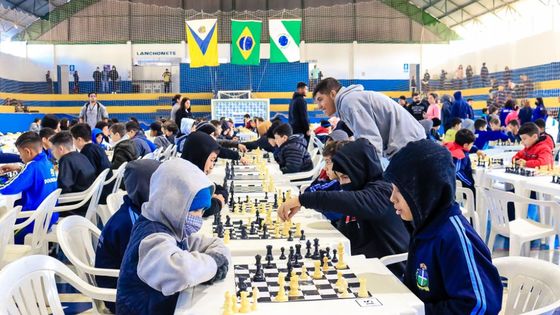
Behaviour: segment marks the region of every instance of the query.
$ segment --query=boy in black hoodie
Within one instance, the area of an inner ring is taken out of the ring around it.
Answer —
[[[339,229],[350,239],[352,255],[364,254],[368,258],[379,257],[406,252],[409,235],[402,221],[395,216],[389,199],[391,192],[391,185],[382,178],[382,168],[375,149],[369,141],[363,138],[347,144],[340,148],[332,158],[333,170],[338,177],[343,191],[327,191],[305,192],[299,196],[286,201],[278,210],[279,217],[285,220],[291,218],[299,211],[301,206],[323,212],[328,211],[337,212],[355,218],[355,220],[349,220]],[[389,268],[396,274],[402,274],[403,266],[395,265]]]
[[[404,281],[408,288],[424,302],[426,314],[497,314],[501,308],[503,287],[497,269],[493,266],[489,249],[462,215],[459,207],[455,200],[455,169],[449,150],[427,139],[414,142],[410,142],[393,157],[385,173],[385,178],[394,184],[391,199],[397,214],[405,221],[412,232],[409,249]]]
[[[136,146],[131,140],[124,138],[126,134],[126,130],[125,125],[120,123],[116,123],[111,126],[110,130],[110,134],[111,142],[113,146],[112,168],[117,169],[125,162],[129,162],[137,159],[138,157]]]
[[[195,131],[189,135],[185,141],[185,148],[182,153],[181,158],[191,162],[207,175],[211,173],[220,150],[219,144],[209,135],[200,131]],[[228,196],[227,189],[215,183],[214,182],[215,189],[211,201],[211,207],[204,212],[203,216],[206,217],[219,213],[222,207],[226,204]]]
[[[74,145],[80,152],[82,154],[87,157],[90,162],[94,167],[96,176],[106,169],[111,167],[110,163],[104,149],[98,144],[92,143],[92,134],[91,129],[89,125],[85,123],[79,123],[72,127],[70,131],[74,140]]]
[[[273,130],[274,133],[275,143],[278,148],[274,153],[274,157],[279,166],[281,171],[285,174],[303,172],[313,169],[313,165],[310,154],[307,150],[307,142],[301,134],[292,135],[292,129],[289,124],[282,124]]]

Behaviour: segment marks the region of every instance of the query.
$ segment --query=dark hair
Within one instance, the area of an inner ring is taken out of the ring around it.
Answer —
[[[288,137],[292,136],[293,132],[291,127],[290,125],[285,123],[278,126],[274,131],[274,135],[282,136],[286,136]]]
[[[69,128],[68,123],[68,119],[66,118],[62,118],[60,121],[60,126],[61,130],[68,130]]]
[[[450,121],[450,127],[455,127],[453,126],[459,125],[463,122],[462,121],[460,118],[456,117],[454,118]]]
[[[45,127],[51,128],[54,130],[56,130],[59,126],[59,120],[56,115],[50,114],[48,114],[44,116],[41,121],[41,127],[43,128],[47,128]]]
[[[118,118],[113,118],[110,120],[113,124],[118,123],[119,123],[119,122]]]
[[[103,128],[107,127],[110,125],[106,122],[104,121],[100,121],[96,123],[95,128],[97,128],[101,130],[103,130]]]
[[[243,117],[246,118],[251,118],[251,115],[247,113],[246,114],[245,113]]]
[[[41,119],[37,117],[38,118],[34,118],[33,122],[36,123],[40,121]]]
[[[41,146],[41,138],[37,133],[30,131],[29,131],[20,135],[17,139],[14,145],[18,148],[30,147],[34,147],[38,150]]]
[[[514,119],[513,119],[509,121],[508,124],[509,125],[516,127],[520,126],[519,125],[519,124],[518,120]]]
[[[509,109],[513,109],[514,105],[515,105],[515,101],[511,99],[510,99],[505,102],[504,107]]]
[[[437,101],[439,97],[437,93],[433,92],[429,93],[429,95],[430,95]]]
[[[189,112],[191,111],[191,107],[190,106],[187,110],[186,106],[186,102],[190,100],[190,98],[188,97],[184,97],[181,99],[180,108],[181,110]]]
[[[133,116],[131,116],[130,118],[129,116],[129,121],[132,121],[138,124],[139,126],[139,122],[137,118]]]
[[[352,141],[345,140],[343,141],[332,141],[325,145],[323,149],[322,154],[324,157],[328,156],[332,157],[345,145],[351,142]]]
[[[88,98],[93,94],[98,94],[96,92],[92,91],[90,92],[88,92]]]
[[[63,146],[67,148],[71,148],[73,145],[73,138],[72,134],[68,131],[62,131],[54,135],[49,139],[51,143],[55,146]]]
[[[81,124],[77,124],[70,129],[70,132],[75,139],[80,138],[87,142],[92,140],[92,133],[91,128],[88,124],[84,123],[79,123]]]
[[[162,134],[162,126],[161,122],[157,121],[156,121],[150,124],[150,130],[155,131],[157,132],[157,136],[163,135]]]
[[[529,135],[527,136],[539,135],[539,131],[538,127],[535,123],[531,122],[526,122],[521,126],[519,131],[519,135]]]
[[[490,124],[497,125],[501,124],[500,119],[495,117],[490,120]]]
[[[401,100],[405,100],[406,102],[406,96],[402,95],[398,98]]]
[[[341,89],[341,85],[338,80],[335,79],[331,77],[329,77],[320,81],[315,87],[312,95],[314,99],[317,93],[325,94],[328,94],[333,90],[337,92]]]
[[[133,131],[139,131],[140,129],[140,127],[138,123],[134,121],[130,121],[125,124],[126,132]]]
[[[172,99],[172,100],[174,103],[178,101],[180,98],[181,100],[181,96],[180,94],[176,94]]]
[[[474,100],[472,98],[468,98],[466,101],[469,102]]]
[[[440,119],[436,117],[437,118],[432,118],[433,125],[431,126],[433,127],[437,127],[441,125],[441,121]]]
[[[474,143],[475,139],[475,134],[474,136],[473,132],[468,129],[462,129],[458,131],[457,132],[455,138],[455,143],[462,146],[466,144]]]
[[[126,128],[124,124],[120,123],[116,123],[112,125],[110,129],[110,132],[114,134],[119,134],[122,138],[126,133]]]
[[[163,128],[168,131],[172,132],[174,135],[178,133],[179,130],[177,124],[173,121],[167,121],[163,124]]]
[[[484,127],[487,126],[487,121],[484,119],[477,119],[474,124],[474,126],[475,130],[479,130],[479,129]]]
[[[281,125],[281,123],[280,121],[276,121],[274,122],[273,122],[267,131],[266,136],[269,139],[274,139],[274,132],[277,127]]]
[[[413,94],[412,92],[412,97],[420,96],[419,95],[419,93],[415,92]]]
[[[297,85],[297,89],[303,88],[308,86],[307,85],[305,82],[298,82]]]
[[[71,127],[75,125],[79,122],[77,119],[73,119],[71,120],[70,121],[70,122],[68,126],[71,128]]]
[[[39,135],[40,139],[45,138],[49,139],[52,135],[56,134],[55,130],[51,128],[47,127],[45,128],[41,128],[40,132],[39,130]]]
[[[544,119],[540,118],[538,120],[537,118],[534,122],[537,126],[538,127],[544,129],[546,126],[546,121],[545,123]]]
[[[488,112],[488,108],[482,108],[482,112],[483,114],[487,114]]]
[[[210,120],[209,123],[213,125],[213,126],[217,128],[217,127],[221,126],[221,122],[217,120]]]

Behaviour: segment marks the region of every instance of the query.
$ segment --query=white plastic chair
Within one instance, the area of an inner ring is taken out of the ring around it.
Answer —
[[[317,177],[324,165],[324,161],[322,155],[315,155],[317,156],[313,158],[313,162],[314,168],[309,171],[295,173],[287,174],[283,174],[282,177],[293,182],[295,181],[307,179],[311,177],[312,178]]]
[[[480,229],[480,220],[478,214],[475,209],[475,200],[473,192],[469,189],[464,187],[456,186],[456,200],[461,206],[462,213],[471,223],[475,231],[481,236]]]
[[[19,211],[17,215],[18,218],[27,218],[22,222],[13,225],[11,232],[23,229],[30,224],[34,223],[33,229],[32,233],[26,235],[24,239],[24,244],[8,244],[5,250],[2,265],[22,257],[35,254],[47,254],[48,248],[47,235],[54,208],[61,191],[59,188],[47,196],[35,211]]]
[[[140,158],[143,159],[155,159],[155,156],[153,152],[152,152],[150,153],[149,153],[145,155],[142,157]]]
[[[82,294],[90,298],[104,301],[113,302],[116,300],[116,290],[103,288],[97,288],[87,283],[81,279],[62,263],[54,258],[44,255],[32,255],[34,256],[25,257],[10,264],[0,271],[0,282],[2,285],[2,290],[0,290],[0,314],[48,314],[61,315],[65,314],[56,285],[55,276],[59,277],[76,289]]]
[[[164,150],[158,158],[161,161],[165,161],[169,159],[175,154],[172,152],[176,152],[176,145],[172,144],[171,144]]]
[[[0,218],[0,262],[2,262],[5,251],[9,243],[12,243],[14,235],[14,227],[17,215],[21,210],[21,206],[5,211]]]
[[[507,279],[507,288],[504,289],[504,296],[506,298],[502,306],[502,313],[510,315],[525,314],[553,314],[556,309],[560,308],[560,266],[548,262],[533,258],[523,257],[503,257],[492,260],[494,264],[497,268],[500,276]]]
[[[532,204],[552,211],[553,220],[556,222],[560,209],[560,205],[554,201],[548,201],[534,200],[516,195],[512,193],[491,188],[482,190],[484,195],[485,200],[484,204],[488,207],[490,213],[491,223],[490,235],[488,245],[492,253],[497,234],[510,238],[509,256],[521,256],[522,246],[530,241],[540,239],[546,237],[551,237],[549,241],[553,242],[553,237],[556,233],[555,227],[550,224],[542,223],[527,219],[527,211],[512,221],[509,221],[507,205],[510,201],[521,205]],[[528,207],[522,206],[525,210]]]
[[[120,165],[118,169],[114,170],[112,175],[110,179],[109,179],[104,182],[104,186],[105,186],[113,182],[114,182],[114,187],[113,185],[112,193],[116,192],[119,188],[122,181],[122,179],[124,175],[124,171],[128,162],[125,162]]]
[[[384,265],[387,266],[393,264],[402,262],[407,260],[408,256],[408,252],[405,252],[405,253],[390,255],[380,258],[380,262]]]
[[[109,213],[112,215],[120,208],[124,201],[123,202],[123,197],[128,194],[127,193],[127,192],[120,190],[116,192],[111,194],[107,197],[107,205]]]
[[[63,252],[70,262],[76,267],[76,271],[79,277],[91,285],[96,286],[95,276],[105,276],[118,278],[119,274],[119,269],[104,269],[95,267],[95,252],[101,232],[92,222],[80,216],[70,216],[61,220],[56,230],[58,242]],[[104,310],[104,304],[96,300],[94,304],[97,310]]]

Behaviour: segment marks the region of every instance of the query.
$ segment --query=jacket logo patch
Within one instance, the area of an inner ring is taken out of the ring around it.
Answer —
[[[416,277],[417,287],[421,290],[423,290],[429,292],[429,278],[427,268],[425,264],[421,263],[419,268],[417,269],[416,273]]]

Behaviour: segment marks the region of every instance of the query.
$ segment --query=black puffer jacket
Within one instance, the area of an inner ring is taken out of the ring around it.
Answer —
[[[131,140],[124,140],[115,144],[113,156],[111,164],[112,169],[117,169],[125,162],[136,160],[138,157],[136,146]]]
[[[281,145],[275,154],[275,159],[279,165],[282,172],[285,173],[294,173],[308,171],[312,169],[313,165],[310,154],[307,150],[307,142],[303,136],[304,135],[297,134],[289,137],[287,141]]]

